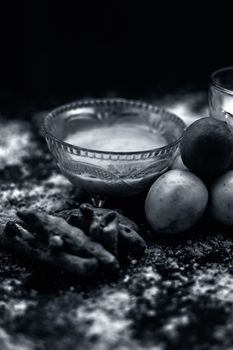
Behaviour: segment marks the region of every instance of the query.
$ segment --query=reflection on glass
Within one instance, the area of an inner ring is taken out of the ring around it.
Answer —
[[[227,67],[216,71],[212,74],[211,79],[209,94],[209,101],[210,115],[218,119],[227,121],[231,125],[233,126],[233,67]]]

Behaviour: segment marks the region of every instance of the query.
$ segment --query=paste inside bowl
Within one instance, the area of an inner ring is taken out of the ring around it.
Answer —
[[[154,179],[169,168],[173,161],[181,138],[185,129],[185,124],[181,119],[165,110],[142,102],[117,99],[105,99],[101,100],[85,100],[60,107],[46,116],[44,123],[44,132],[49,148],[56,159],[59,167],[64,175],[77,185],[90,192],[111,195],[132,195],[143,191],[152,183]]]

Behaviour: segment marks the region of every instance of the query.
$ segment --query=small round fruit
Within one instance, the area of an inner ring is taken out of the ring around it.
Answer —
[[[226,225],[233,226],[233,170],[230,170],[219,177],[212,185],[210,192],[210,204],[209,208],[210,212],[215,219],[220,222]]]
[[[181,157],[185,165],[193,172],[199,176],[206,179],[211,178],[224,172],[230,168],[233,155],[233,132],[230,126],[225,121],[221,121],[211,117],[207,117],[198,120],[191,124],[185,132],[180,144]]]
[[[190,228],[200,220],[204,213],[208,202],[208,192],[203,182],[195,175],[189,171],[183,170],[171,170],[159,177],[154,183],[150,189],[145,202],[145,212],[147,220],[151,227],[155,232],[162,233],[171,234],[183,232]]]

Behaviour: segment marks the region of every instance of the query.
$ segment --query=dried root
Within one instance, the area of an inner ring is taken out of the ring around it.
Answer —
[[[19,255],[23,256],[57,269],[61,269],[79,275],[86,276],[94,274],[99,270],[106,271],[115,272],[119,270],[119,264],[118,259],[123,255],[133,254],[142,255],[145,249],[145,242],[138,233],[138,228],[136,224],[114,210],[95,208],[88,204],[83,204],[77,209],[63,212],[58,216],[50,215],[43,211],[33,210],[27,210],[18,212],[19,221],[9,221],[6,226],[1,237],[1,244],[5,247]]]
[[[77,209],[73,209],[70,213],[66,212],[67,221],[71,224],[82,229],[89,234],[92,239],[100,243],[115,255],[118,256],[123,253],[130,253],[138,255],[142,255],[146,247],[145,241],[143,239],[138,233],[138,227],[134,222],[122,215],[116,211],[102,208],[95,208],[88,204],[83,204]]]
[[[87,275],[95,273],[100,266],[103,270],[117,271],[119,268],[119,264],[115,256],[106,250],[101,244],[94,242],[79,229],[70,225],[62,218],[50,215],[41,211],[26,210],[17,214],[22,221],[18,223],[12,221],[8,222],[3,233],[1,241],[2,245],[19,254],[53,267],[61,269],[81,275]],[[26,224],[26,228],[22,226]],[[30,232],[28,229],[30,226]]]

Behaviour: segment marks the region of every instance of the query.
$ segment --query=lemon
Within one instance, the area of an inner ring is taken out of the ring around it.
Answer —
[[[145,214],[148,222],[153,230],[158,233],[163,233],[170,234],[179,233],[187,230],[199,221],[204,213],[208,202],[208,192],[203,182],[194,174],[186,170],[171,170],[159,177],[154,183],[150,189],[145,202]]]
[[[210,192],[210,203],[209,208],[210,212],[215,219],[221,223],[229,226],[233,226],[233,173],[233,169],[223,174],[218,178],[214,182],[211,187]]]

